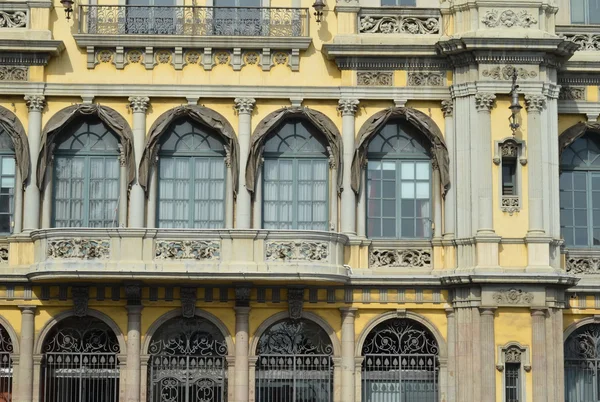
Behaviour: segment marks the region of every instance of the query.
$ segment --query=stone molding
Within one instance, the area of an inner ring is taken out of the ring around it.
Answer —
[[[448,117],[452,117],[453,113],[454,104],[452,99],[448,99],[446,100],[442,100],[441,103],[441,108],[445,118]]]
[[[595,274],[600,274],[600,255],[589,256],[579,255],[571,255],[567,252],[566,263],[566,272],[572,274],[582,274],[586,275]]]
[[[44,108],[46,105],[45,97],[41,95],[26,95],[24,99],[25,99],[26,104],[30,112],[42,112]]]
[[[492,93],[480,93],[475,94],[475,102],[477,111],[482,112],[491,112],[492,107],[493,108],[496,97],[496,95]]]
[[[0,243],[0,265],[5,265],[9,263],[9,251],[10,249],[8,244],[6,243]]]
[[[517,195],[502,195],[501,204],[501,208],[502,212],[506,212],[511,216],[516,212],[520,212],[520,197]]]
[[[432,9],[391,9],[387,10],[384,8],[362,8],[359,13],[358,26],[358,30],[359,34],[398,34],[421,35],[436,35],[441,33],[441,17],[438,10]]]
[[[515,12],[509,9],[500,12],[494,9],[487,11],[481,20],[481,22],[489,28],[495,28],[499,27],[510,28],[514,27],[529,28],[538,23],[537,19],[532,14],[525,10],[519,12]]]
[[[324,261],[328,260],[329,256],[329,245],[325,242],[303,241],[265,241],[265,260],[268,261]]]
[[[355,116],[355,114],[358,108],[359,103],[360,103],[358,99],[341,99],[338,101],[338,105],[337,109],[342,115],[343,116]]]
[[[393,72],[384,72],[370,71],[363,72],[359,71],[357,74],[357,85],[362,86],[393,86]]]
[[[234,101],[234,106],[235,112],[236,110],[238,114],[252,114],[254,108],[257,101],[253,98],[235,98]]]
[[[537,94],[527,94],[524,96],[525,102],[525,106],[528,112],[535,112],[539,113],[545,108],[546,104],[546,96]]]
[[[446,85],[445,78],[445,72],[408,72],[407,86],[442,86]]]
[[[183,318],[191,318],[195,316],[196,310],[197,292],[197,288],[193,287],[180,287],[181,310]]]
[[[220,242],[214,241],[192,240],[157,240],[156,243],[155,259],[159,260],[163,259],[176,260],[185,260],[189,259],[194,260],[218,260],[220,257]]]
[[[47,254],[48,258],[55,259],[108,259],[110,256],[110,244],[108,240],[102,239],[94,239],[70,238],[69,239],[55,240],[48,241]]]
[[[135,113],[146,113],[147,109],[148,109],[150,100],[149,97],[141,96],[136,96],[132,97],[129,97],[128,100],[129,101],[131,110]]]

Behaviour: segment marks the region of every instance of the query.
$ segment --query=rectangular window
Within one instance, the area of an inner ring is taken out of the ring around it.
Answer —
[[[416,0],[381,0],[381,5],[384,6],[409,6],[416,7]]]
[[[560,215],[562,235],[567,246],[583,247],[600,246],[600,172],[570,171],[562,171],[560,178]]]
[[[520,363],[505,363],[505,402],[521,402],[521,395],[520,389],[521,385],[520,372]]]
[[[571,0],[570,6],[571,10],[571,22],[574,24],[600,24],[600,0]]]
[[[15,178],[16,169],[14,156],[0,156],[0,179],[1,183],[0,190],[0,233],[7,234],[12,233],[13,224],[14,206]]]
[[[502,159],[502,195],[516,195],[516,159]]]

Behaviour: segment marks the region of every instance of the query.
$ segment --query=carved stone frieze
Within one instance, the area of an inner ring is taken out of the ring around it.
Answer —
[[[72,239],[52,240],[48,242],[47,254],[49,258],[62,259],[107,259],[110,255],[110,242],[107,240],[95,239],[97,240],[76,238],[70,238]]]
[[[566,261],[566,272],[573,274],[600,274],[600,257],[570,256],[568,254]]]
[[[562,86],[559,93],[559,100],[586,100],[586,88],[582,86],[583,87],[573,86]]]
[[[156,243],[155,259],[165,259],[178,260],[182,259],[205,260],[218,260],[220,257],[220,243],[216,241],[184,240],[157,240]]]
[[[358,108],[359,103],[359,99],[340,99],[338,102],[338,108],[337,106],[338,111],[343,115],[341,116],[354,116]],[[332,153],[329,154],[332,155]]]
[[[444,115],[444,117],[451,117],[453,114],[453,103],[452,99],[448,99],[446,100],[442,100],[441,104],[441,108]]]
[[[309,241],[267,241],[265,244],[265,259],[268,261],[326,261],[329,257],[329,244],[325,242]]]
[[[75,315],[79,317],[83,317],[87,315],[89,298],[89,288],[86,286],[73,286],[71,290],[73,301],[73,310]]]
[[[476,93],[475,98],[476,109],[479,111],[489,111],[493,108],[496,97],[494,93]]]
[[[372,248],[369,253],[369,267],[374,268],[382,267],[389,268],[399,267],[416,268],[430,268],[432,265],[432,252],[428,249],[388,249]]]
[[[485,25],[490,28],[501,27],[509,28],[514,27],[530,28],[533,25],[537,24],[537,19],[532,14],[525,10],[523,10],[517,13],[511,10],[507,10],[500,12],[497,10],[488,10],[484,15],[481,21]]]
[[[197,289],[193,287],[180,287],[180,295],[182,311],[182,316],[185,318],[191,318],[195,316],[195,312],[197,296]]]
[[[403,34],[424,35],[440,33],[440,22],[438,18],[428,17],[393,15],[361,15],[359,19],[359,33]]]
[[[512,288],[510,289],[504,289],[494,293],[492,297],[495,302],[500,305],[527,305],[531,304],[534,298],[533,294],[529,292],[520,289]]]
[[[362,86],[392,86],[393,82],[393,72],[357,72],[357,85]]]
[[[409,72],[408,75],[407,86],[445,86],[445,72]]]
[[[594,33],[569,33],[567,34],[559,34],[559,37],[563,38],[576,44],[579,46],[578,51],[600,51],[600,34]]]
[[[296,320],[302,318],[303,307],[304,299],[304,288],[288,288],[288,304],[289,314],[290,318]]]
[[[251,114],[254,108],[256,102],[254,98],[235,98],[234,101],[234,108],[238,113],[239,114]]]
[[[512,80],[515,73],[519,79],[532,79],[538,76],[537,72],[520,67],[518,68],[511,65],[507,65],[503,67],[498,66],[488,69],[483,70],[482,73],[483,77],[490,78],[496,80]]]
[[[9,258],[9,248],[8,244],[4,244],[0,245],[0,265],[7,264],[8,264]]]
[[[501,211],[506,212],[511,216],[516,212],[520,212],[520,203],[519,196],[511,195],[512,196],[504,195],[503,194],[501,201]]]
[[[150,100],[149,97],[141,96],[136,96],[132,97],[129,97],[128,100],[130,103],[131,110],[135,113],[146,113],[147,109],[148,109]]]
[[[26,10],[0,10],[0,28],[26,28],[28,19]]]
[[[25,66],[0,66],[0,81],[27,81],[28,77],[29,67]]]

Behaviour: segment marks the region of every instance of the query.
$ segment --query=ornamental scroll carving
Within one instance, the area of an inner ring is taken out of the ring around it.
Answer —
[[[504,359],[505,363],[521,363],[522,358],[522,354],[521,350],[515,347],[509,347],[505,352]]]
[[[393,72],[357,72],[357,85],[362,86],[392,86],[393,80]]]
[[[512,288],[507,290],[504,289],[494,293],[492,296],[493,300],[498,304],[520,305],[523,304],[531,304],[533,300],[533,294],[520,289]]]
[[[517,67],[511,65],[507,65],[503,67],[498,66],[493,68],[487,69],[482,72],[483,77],[490,78],[496,80],[512,80],[516,72],[518,78],[523,80],[536,78],[538,73],[532,70],[526,70],[525,68]]]
[[[302,241],[298,242],[290,241],[272,241],[265,244],[265,257],[267,261],[326,261],[329,256],[329,244],[325,242],[318,242]]]
[[[573,274],[596,274],[600,273],[600,258],[594,257],[574,257],[568,256],[566,260],[566,272]]]
[[[444,86],[445,82],[445,73],[441,72],[409,72],[408,77],[407,86]]]
[[[182,240],[157,240],[156,244],[155,259],[169,259],[178,260],[182,259],[205,260],[218,260],[220,257],[220,243],[216,241],[204,241]]]
[[[371,249],[369,256],[369,265],[371,268],[384,267],[388,268],[399,267],[424,268],[430,268],[432,259],[431,254],[431,250],[421,249],[399,249],[395,250],[381,249]]]
[[[2,244],[4,245],[0,245],[0,265],[8,264],[9,256],[9,248],[8,244]]]
[[[29,67],[23,66],[0,66],[0,81],[28,81],[28,73]]]
[[[27,11],[12,11],[6,10],[8,11],[0,11],[0,28],[27,28]]]
[[[83,239],[75,238],[73,239],[57,240],[49,241],[48,244],[47,254],[49,258],[64,259],[107,259],[110,255],[110,242],[107,240],[101,240]]]
[[[501,211],[506,212],[511,216],[516,212],[520,212],[520,203],[519,196],[511,195],[503,195],[501,201]]]
[[[586,33],[581,33],[579,34],[560,34],[559,37],[572,42],[579,45],[578,51],[600,51],[600,34]]]
[[[586,87],[580,87],[562,86],[559,93],[559,100],[586,100]]]
[[[440,34],[440,23],[438,19],[433,17],[399,16],[364,15],[359,18],[359,33],[371,33],[394,34],[408,34],[419,35]]]
[[[493,28],[501,26],[508,28],[517,27],[529,28],[538,22],[536,18],[530,13],[525,10],[516,13],[511,10],[506,10],[500,13],[498,10],[488,10],[482,19],[482,23],[488,27]]]

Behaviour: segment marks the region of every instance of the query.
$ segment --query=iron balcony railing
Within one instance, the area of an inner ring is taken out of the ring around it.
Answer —
[[[79,33],[103,35],[171,35],[194,36],[247,36],[270,37],[308,37],[309,12],[307,8],[291,8],[269,7],[254,8],[250,7],[210,7],[188,6],[142,6],[120,5],[80,5],[79,10]]]

